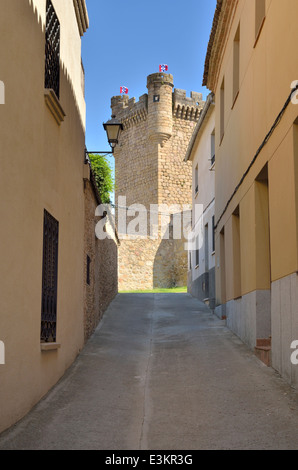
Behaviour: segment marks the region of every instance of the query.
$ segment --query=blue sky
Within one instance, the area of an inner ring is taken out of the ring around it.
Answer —
[[[133,0],[121,1],[86,0],[91,25],[82,40],[82,55],[86,78],[87,125],[86,134],[86,145],[88,150],[99,151],[110,150],[102,123],[111,118],[110,97],[120,94],[120,86],[126,86],[129,90],[129,96],[137,99],[147,91],[146,84],[148,75],[159,71],[159,64],[168,64],[170,73],[174,76],[174,87],[186,90],[189,97],[191,91],[202,92],[204,99],[209,92],[202,84],[205,57],[217,0]]]

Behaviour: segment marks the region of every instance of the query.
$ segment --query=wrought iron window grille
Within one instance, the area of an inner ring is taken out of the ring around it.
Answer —
[[[41,320],[41,342],[56,342],[57,307],[58,254],[59,222],[45,210],[44,215],[43,251],[42,293]]]
[[[47,0],[46,9],[46,26],[45,39],[46,37],[45,46],[45,89],[53,89],[59,100],[60,90],[60,23],[57,16],[54,8],[52,4],[51,0]]]
[[[86,281],[87,285],[89,285],[89,287],[91,283],[90,276],[91,260],[91,259],[88,254],[87,257],[87,264]]]

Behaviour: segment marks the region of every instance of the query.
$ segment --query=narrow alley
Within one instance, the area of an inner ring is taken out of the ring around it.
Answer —
[[[297,394],[274,370],[263,365],[241,341],[225,327],[225,323],[212,314],[205,306],[187,294],[119,294],[111,304],[101,323],[73,365],[62,379],[36,407],[21,421],[0,436],[0,449],[25,449],[44,450],[67,449],[124,450],[277,449],[294,449],[298,447],[298,407]]]

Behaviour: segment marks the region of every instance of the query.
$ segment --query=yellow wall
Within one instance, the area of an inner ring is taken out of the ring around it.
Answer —
[[[60,22],[61,28],[61,37],[60,56],[63,69],[70,82],[74,92],[75,99],[79,109],[81,119],[85,128],[86,118],[86,107],[82,83],[82,77],[81,73],[82,69],[81,61],[80,57],[81,53],[81,39],[79,32],[73,1],[69,1],[69,0],[62,2],[58,0],[51,0]],[[46,6],[46,0],[26,0],[31,4],[38,17],[43,29],[45,28],[46,14],[45,16]]]
[[[297,271],[297,244],[296,221],[295,194],[293,147],[292,129],[281,143],[274,156],[269,162],[269,178],[270,218],[272,273],[272,279],[273,281]]]
[[[1,64],[1,79],[6,85],[6,104],[0,107],[0,147],[1,169],[0,173],[1,253],[0,276],[1,280],[0,311],[0,338],[5,344],[6,364],[0,367],[0,432],[26,413],[56,382],[71,364],[82,347],[84,339],[83,322],[84,199],[83,190],[84,134],[84,106],[78,111],[76,101],[82,104],[82,94],[78,87],[78,73],[81,59],[80,38],[74,14],[70,14],[73,7],[73,0],[53,1],[62,25],[61,55],[68,71],[61,69],[61,82],[60,102],[66,114],[64,122],[59,126],[45,104],[44,95],[44,21],[39,16],[40,12],[44,18],[45,1],[34,1],[34,6],[39,8],[38,15],[30,0],[1,0],[0,28],[1,32],[0,50]],[[59,221],[58,299],[57,320],[57,342],[61,343],[61,349],[41,353],[40,337],[42,276],[43,220],[44,208]],[[73,40],[69,43],[70,35],[74,35]],[[73,87],[76,91],[76,99],[73,93]]]
[[[255,15],[254,0],[239,0],[228,36],[215,89],[215,102],[220,104],[220,87],[224,77],[225,83],[225,130],[222,143],[218,132],[216,139],[216,221],[220,218],[226,204],[282,108],[290,93],[290,85],[297,78],[298,60],[293,50],[298,38],[298,31],[294,19],[298,13],[298,4],[296,0],[287,0],[283,2],[276,0],[266,0],[266,18],[259,39],[255,45]],[[217,232],[217,260],[220,256],[220,232],[225,226],[227,289],[227,301],[235,297],[235,293],[231,287],[234,281],[229,261],[232,255],[228,240],[232,214],[236,207],[240,205],[241,245],[241,294],[243,295],[257,289],[268,289],[270,285],[267,254],[260,262],[262,254],[260,246],[268,247],[266,239],[260,241],[260,233],[255,232],[254,225],[261,218],[256,209],[259,185],[254,182],[262,169],[268,161],[270,215],[271,281],[281,278],[297,271],[297,240],[295,187],[294,174],[293,125],[298,113],[298,106],[290,103],[282,120],[267,144],[260,154],[218,225]],[[240,88],[238,97],[233,107],[233,41],[240,22]],[[220,106],[216,105],[216,129],[220,128]],[[220,292],[217,301],[222,301]],[[220,283],[219,279],[217,283],[219,289]]]

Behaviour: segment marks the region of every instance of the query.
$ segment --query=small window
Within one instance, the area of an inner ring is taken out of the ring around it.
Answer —
[[[209,225],[207,224],[205,225],[204,234],[204,239],[205,257],[205,272],[208,272],[209,270]]]
[[[222,84],[220,90],[220,139],[222,140],[224,136],[225,126],[225,82],[223,78]]]
[[[196,249],[195,255],[196,254],[195,258],[196,260],[196,266],[199,266],[199,237],[197,237],[196,244],[197,248]]]
[[[42,282],[42,296],[41,319],[41,342],[56,342],[57,307],[57,288],[58,266],[58,247],[59,225],[57,220],[45,210],[44,215],[43,244],[43,259]]]
[[[215,216],[212,216],[212,251],[214,254],[215,250]]]
[[[215,163],[215,130],[214,130],[211,135],[211,165],[212,167]]]
[[[240,232],[241,228],[240,219],[241,215],[240,214],[240,209],[238,205],[233,213],[232,218],[232,235],[233,253],[232,257],[233,275],[233,291],[234,299],[241,297],[241,236]]]
[[[233,105],[239,93],[240,79],[240,25],[239,25],[234,39],[233,48]]]
[[[90,285],[90,271],[91,263],[91,259],[87,254],[87,258],[86,275],[86,281],[87,285]]]
[[[219,258],[219,275],[220,285],[219,283],[220,291],[220,303],[223,304],[226,302],[226,259],[225,261],[226,256],[225,251],[226,251],[225,244],[225,232],[224,228],[223,228],[220,233],[219,240],[219,251],[220,249]]]
[[[255,0],[255,36],[256,40],[257,40],[261,31],[264,21],[266,13],[266,4],[265,0]]]
[[[45,49],[45,89],[52,89],[55,93],[58,99],[60,94],[60,24],[57,16],[53,6],[51,0],[47,0],[46,7],[46,29],[45,36],[46,40]]]
[[[199,190],[198,175],[198,164],[195,168],[195,195],[197,194]]]

